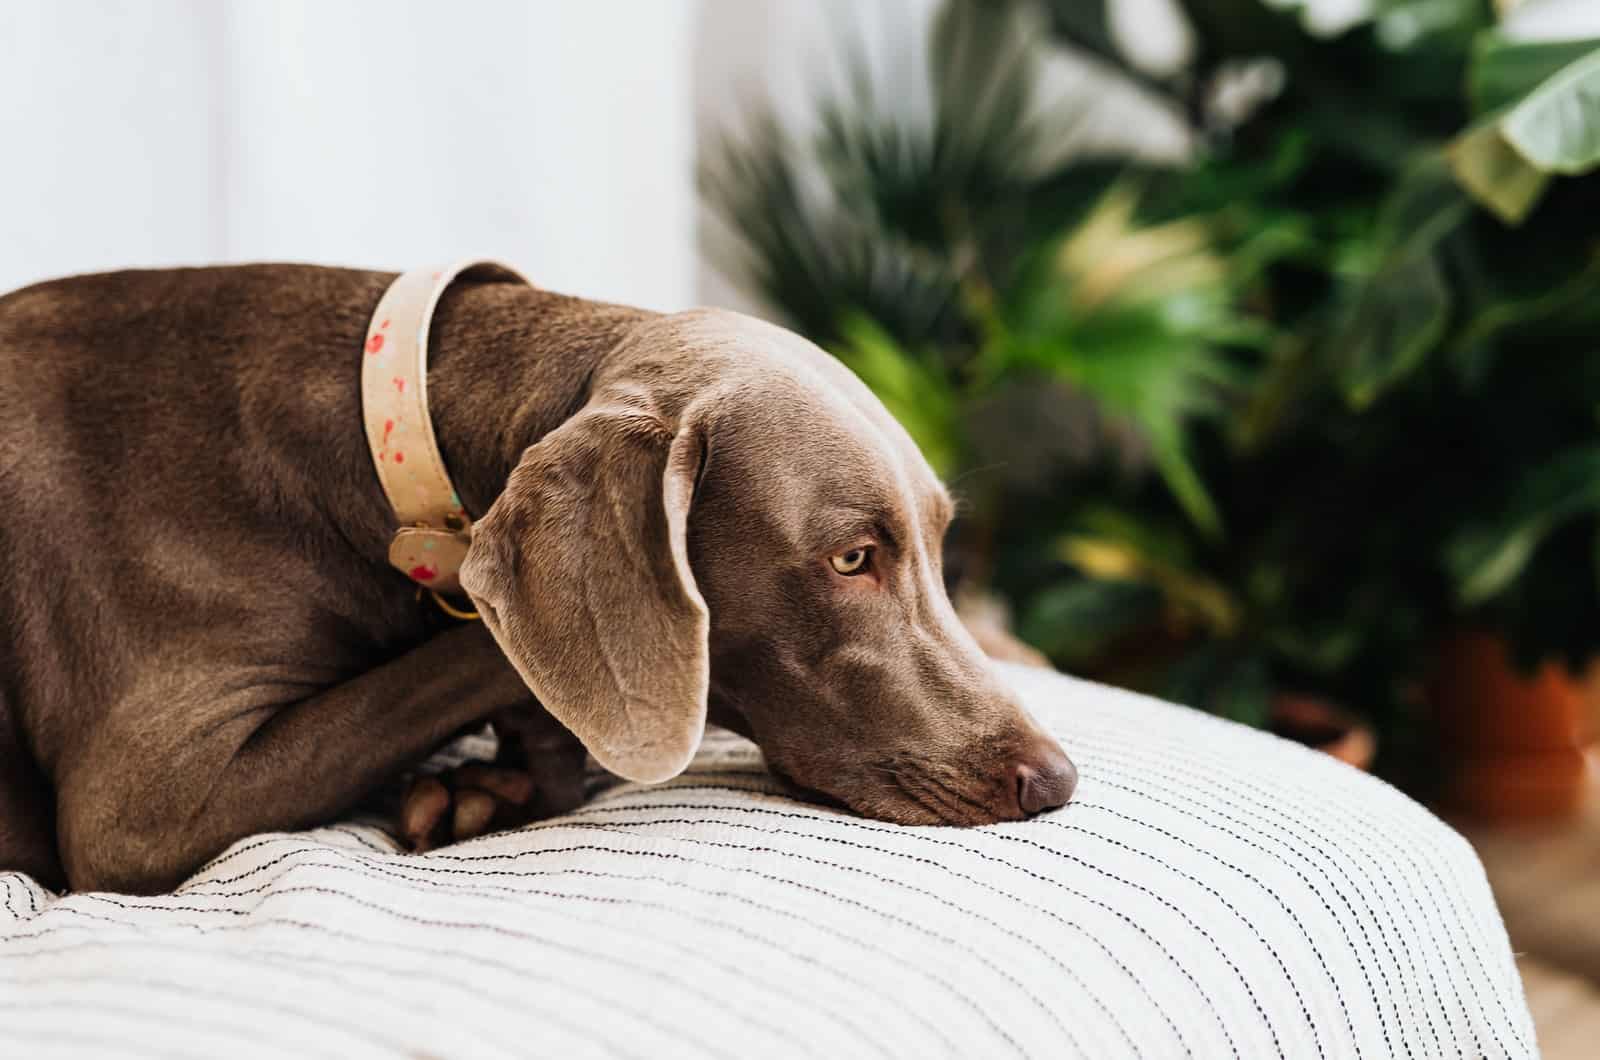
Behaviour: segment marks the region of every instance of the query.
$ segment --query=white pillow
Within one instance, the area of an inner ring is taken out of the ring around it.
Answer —
[[[1033,821],[968,830],[895,827],[796,802],[782,795],[748,743],[714,734],[688,774],[654,789],[596,778],[596,797],[574,815],[420,856],[403,855],[376,825],[351,822],[301,835],[266,835],[239,842],[171,897],[52,896],[19,875],[0,876],[0,1054],[579,1056],[1342,1057],[1537,1056],[1534,1034],[1501,921],[1476,858],[1461,837],[1395,790],[1328,757],[1193,711],[1037,670],[1005,669],[1033,712],[1060,737],[1082,772],[1073,804]]]

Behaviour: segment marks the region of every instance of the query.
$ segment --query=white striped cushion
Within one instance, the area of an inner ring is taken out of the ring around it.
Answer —
[[[374,823],[354,821],[300,835],[264,835],[238,843],[170,897],[52,896],[19,875],[0,876],[0,1056],[91,1055],[503,1056],[1420,1057],[1537,1056],[1534,1035],[1503,927],[1474,854],[1456,834],[1395,790],[1328,758],[1195,712],[1040,671],[1006,669],[1033,711],[1064,740],[1082,773],[1072,806],[1034,821],[970,830],[900,828],[798,803],[781,795],[747,743],[713,736],[689,773],[656,789],[596,779],[596,798],[571,816],[421,856],[403,855]]]

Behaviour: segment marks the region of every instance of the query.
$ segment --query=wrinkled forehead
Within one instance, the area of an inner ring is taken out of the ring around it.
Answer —
[[[949,495],[911,438],[871,391],[848,368],[820,348],[789,331],[738,313],[700,310],[688,315],[685,337],[703,353],[717,359],[729,378],[717,415],[717,461],[736,467],[741,477],[755,476],[817,514],[833,512],[846,517],[852,510],[940,529],[950,516]]]
[[[675,342],[692,348],[701,357],[720,357],[731,361],[730,369],[737,374],[742,369],[753,375],[783,375],[820,386],[820,392],[853,406],[881,427],[900,428],[869,388],[836,358],[802,336],[781,327],[741,313],[718,309],[698,309],[664,318],[663,324],[673,329]]]

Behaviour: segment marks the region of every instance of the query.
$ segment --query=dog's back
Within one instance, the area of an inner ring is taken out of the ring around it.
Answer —
[[[60,755],[94,726],[98,707],[162,668],[177,682],[183,661],[152,667],[169,644],[193,653],[206,643],[194,631],[248,641],[252,630],[238,610],[248,600],[257,621],[274,614],[274,591],[285,608],[303,608],[293,557],[280,548],[285,535],[325,523],[311,481],[364,460],[355,380],[365,314],[386,282],[382,274],[295,266],[251,266],[234,268],[127,271],[50,281],[0,297],[0,610],[0,868],[23,867],[54,881],[53,798],[45,777],[56,778]],[[252,560],[284,565],[282,580],[249,581]],[[349,423],[343,438],[327,424]]]
[[[60,538],[59,525],[84,521],[79,480],[85,477],[74,452],[69,424],[77,420],[91,426],[110,418],[113,402],[103,409],[89,396],[100,366],[93,324],[102,314],[87,311],[87,303],[114,292],[108,277],[90,277],[40,284],[0,297],[0,468],[0,588],[0,868],[24,870],[52,887],[65,881],[56,853],[54,796],[37,756],[40,738],[53,744],[60,734],[38,730],[26,724],[35,691],[84,646],[78,638],[53,636],[74,627],[77,609],[63,599],[81,546]]]

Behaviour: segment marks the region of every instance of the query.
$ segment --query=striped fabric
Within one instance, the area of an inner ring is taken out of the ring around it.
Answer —
[[[713,736],[688,775],[653,789],[596,778],[594,799],[574,815],[421,856],[407,856],[370,820],[241,841],[169,897],[54,896],[16,874],[0,878],[0,1055],[304,1056],[1145,1057],[1529,1057],[1538,1050],[1505,933],[1476,857],[1456,834],[1392,788],[1320,755],[1192,711],[1043,672],[1007,669],[1033,711],[1062,737],[1082,771],[1078,796],[1068,808],[1029,822],[969,830],[894,827],[799,803],[781,794],[748,743]]]

